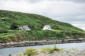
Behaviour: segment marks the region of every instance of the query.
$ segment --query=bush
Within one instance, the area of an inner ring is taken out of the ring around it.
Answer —
[[[46,53],[46,52],[49,53],[53,53],[53,52],[52,48],[43,48],[42,47],[41,52]]]
[[[62,49],[57,48],[56,45],[56,43],[53,48],[54,51],[60,51]]]
[[[53,48],[43,48],[42,47],[41,52],[46,53],[46,52],[49,53],[53,53],[55,51],[60,51],[62,49],[56,48],[56,44]]]
[[[17,30],[18,26],[18,24],[14,23],[13,23],[10,28],[10,29],[15,30]]]
[[[12,56],[10,53],[9,56]]]
[[[31,48],[27,48],[29,49],[25,50],[24,54],[28,56],[37,55],[38,53],[37,54],[36,49]]]

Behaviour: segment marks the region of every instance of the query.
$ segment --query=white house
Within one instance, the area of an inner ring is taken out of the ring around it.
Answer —
[[[51,30],[53,29],[49,26],[51,25],[45,25],[43,28],[43,30]]]
[[[32,30],[26,25],[24,26],[19,27],[19,30]]]

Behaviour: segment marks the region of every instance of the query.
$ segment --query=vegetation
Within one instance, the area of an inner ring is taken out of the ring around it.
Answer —
[[[17,55],[20,56],[33,56],[37,55],[41,53],[48,53],[49,54],[54,53],[54,51],[58,52],[64,49],[56,48],[56,46],[55,46],[52,48],[47,47],[49,48],[43,48],[39,49],[29,48],[27,49],[23,52]]]
[[[24,51],[23,53],[25,53],[23,55],[27,56],[38,55],[38,53],[41,53],[39,52],[44,53],[53,53],[55,51],[60,51],[61,49],[55,47],[57,46],[52,47],[54,48],[43,48],[38,50],[38,49],[29,48]]]
[[[24,55],[30,56],[38,54],[36,51],[36,49],[30,48],[29,48],[25,50]]]
[[[29,48],[27,49],[23,52],[19,54],[11,55],[12,56],[85,56],[85,50],[83,49],[84,50],[79,50],[74,48],[70,49],[64,49],[56,48],[56,45],[52,48],[47,47],[49,48],[43,48],[39,49]]]
[[[57,48],[58,50],[57,51],[56,50],[53,50],[53,48],[49,48],[49,49],[48,48],[45,48],[45,52],[44,53],[43,52],[41,52],[42,51],[41,49],[37,49],[36,53],[38,53],[38,54],[35,54],[33,53],[31,56],[85,56],[85,52],[84,52],[85,50],[78,50],[78,49],[69,49],[69,50],[66,50],[66,49],[59,49]],[[30,55],[25,55],[22,53],[19,55],[18,56],[30,56]],[[50,54],[49,52],[51,52]],[[16,54],[15,56],[17,56]],[[28,50],[29,51],[29,50]],[[41,51],[40,51],[41,50]],[[30,53],[30,52],[29,52]]]
[[[35,14],[31,14],[27,13],[16,12],[10,11],[0,10],[0,43],[13,42],[25,41],[30,40],[43,40],[54,39],[58,39],[73,38],[81,38],[85,37],[85,32],[82,30],[67,23],[57,21],[53,20],[50,18],[43,16]],[[23,30],[19,31],[18,28],[22,26],[23,26],[26,25],[30,27],[31,29],[31,31],[27,31]],[[44,25],[49,25],[55,30],[48,31],[50,30],[45,30],[47,31],[42,30],[43,26],[46,26]]]
[[[49,48],[43,48],[42,47],[41,52],[46,53],[46,52],[49,53],[53,53],[55,51],[60,51],[62,49],[56,48],[56,44],[53,48],[47,47]]]
[[[9,56],[12,56],[10,53]]]

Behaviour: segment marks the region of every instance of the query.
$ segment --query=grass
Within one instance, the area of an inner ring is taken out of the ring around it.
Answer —
[[[30,48],[29,48],[24,51],[24,55],[30,56],[39,54],[36,52],[36,49]]]
[[[53,48],[48,47],[46,48],[37,49],[31,48],[26,49],[23,53],[17,55],[20,56],[30,56],[37,55],[41,53],[49,53],[50,54],[54,52],[54,51],[58,51],[57,52],[61,50],[62,49],[56,48],[56,46],[55,44]]]
[[[55,44],[53,48],[47,47],[49,48],[43,48],[42,47],[41,52],[46,53],[46,52],[49,53],[53,53],[55,51],[60,51],[62,49],[56,48],[56,46]]]
[[[9,56],[12,56],[10,53]]]
[[[78,38],[79,37],[80,38],[85,37],[85,35],[84,31],[78,28],[73,26],[70,24],[66,23],[53,20],[52,19],[45,16],[35,14],[23,13],[19,12],[11,11],[0,10],[0,44],[2,42],[6,42],[17,41],[15,40],[19,41],[18,40],[13,38],[17,38],[16,36],[17,34],[22,35],[18,38],[21,42],[23,39],[24,41],[27,40],[25,41],[32,40],[42,40],[51,39],[49,40],[54,39],[62,39],[67,38],[67,36],[70,38]],[[24,31],[19,31],[18,28],[22,26],[23,26],[26,25],[31,29],[31,31],[23,32]],[[53,30],[51,31],[44,31],[42,30],[45,25],[50,25]],[[2,19],[3,18],[5,19]]]
[[[55,55],[60,56],[79,56],[77,55],[82,56],[84,56],[85,54],[84,52],[85,50],[81,50],[73,49],[69,50],[57,48],[55,44],[53,48],[48,47],[46,48],[36,49],[30,48],[26,49],[23,53],[19,54],[16,55],[21,56],[57,56]],[[79,53],[80,53],[80,54],[79,55]]]

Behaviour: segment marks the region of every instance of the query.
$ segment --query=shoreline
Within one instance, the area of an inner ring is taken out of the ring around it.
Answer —
[[[12,56],[84,56],[85,54],[85,50],[72,49],[66,50],[68,49],[57,48],[54,44],[54,47],[52,48],[46,47],[48,48],[44,47],[46,48],[37,49],[29,48],[27,49],[23,52],[13,55],[9,54]]]
[[[85,42],[85,38],[80,38],[82,39],[69,39],[57,40],[47,40],[35,41],[26,41],[18,42],[6,43],[1,44],[3,43],[0,44],[0,49],[4,48],[8,48],[21,47],[31,46],[44,45],[54,44],[58,44],[71,43],[78,43]]]

